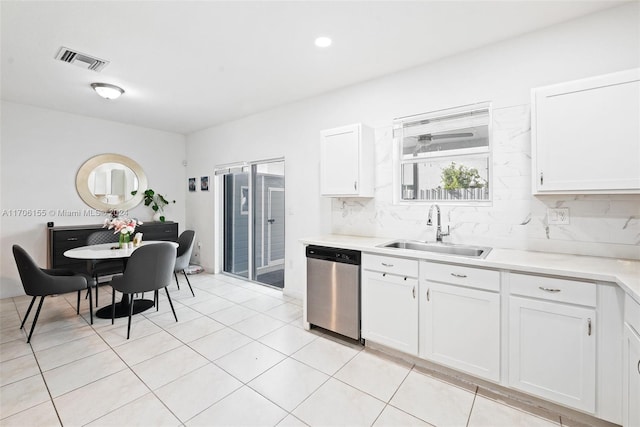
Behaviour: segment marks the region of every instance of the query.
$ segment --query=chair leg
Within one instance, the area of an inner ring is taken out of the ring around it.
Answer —
[[[156,311],[159,311],[159,292],[160,291],[156,290],[154,292],[154,304],[156,307]]]
[[[131,323],[133,311],[134,303],[133,293],[130,296],[130,303],[128,320],[127,335],[127,339],[129,339],[130,335]]]
[[[81,290],[78,290],[77,295],[77,315],[79,315],[79,311],[81,295]]]
[[[90,318],[90,322],[92,326],[93,324],[93,316],[92,297],[91,287],[89,284],[88,288],[89,294],[89,302]],[[96,292],[96,299],[97,297],[97,290]]]
[[[32,325],[27,341],[27,343],[30,343],[30,340],[35,328],[40,312],[42,306],[45,298],[45,296],[41,296],[41,297]]]
[[[189,280],[187,274],[185,270],[182,270],[183,273],[191,291],[193,297],[195,297],[195,295]]]
[[[112,289],[112,318],[111,316],[112,325],[114,324],[115,314],[115,289]]]
[[[177,272],[174,271],[174,275],[178,289],[180,289],[179,281],[178,280]]]
[[[177,323],[178,321],[177,316],[173,306],[172,301],[169,294],[168,287],[165,287],[165,289],[173,314],[176,321]]]
[[[95,279],[95,301],[95,307],[98,307],[98,293],[99,295],[98,288],[99,290],[98,276],[96,276]]]
[[[35,296],[33,296],[27,311],[23,320],[21,324],[20,329],[23,329],[25,323],[29,315],[35,301],[37,297]]]

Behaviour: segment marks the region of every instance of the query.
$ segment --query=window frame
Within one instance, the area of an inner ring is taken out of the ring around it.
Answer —
[[[434,203],[454,205],[489,206],[493,205],[493,131],[492,106],[490,101],[486,101],[457,107],[397,118],[393,122],[393,204],[410,206],[421,205],[429,205]],[[477,158],[486,155],[487,159],[487,181],[488,198],[484,199],[402,199],[402,178],[403,164],[426,163],[442,160],[447,160],[465,165],[464,158]],[[407,127],[421,121],[432,120],[445,120],[449,117],[457,117],[475,112],[481,112],[486,110],[487,116],[487,146],[456,149],[423,153],[414,158],[408,159],[403,155],[403,130]]]

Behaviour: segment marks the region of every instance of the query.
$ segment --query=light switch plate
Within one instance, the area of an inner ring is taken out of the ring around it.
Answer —
[[[570,221],[569,208],[547,208],[548,225],[569,225]]]

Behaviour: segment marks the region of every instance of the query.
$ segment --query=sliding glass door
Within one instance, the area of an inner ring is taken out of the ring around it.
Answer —
[[[238,170],[233,170],[223,175],[224,207],[224,251],[223,271],[242,277],[249,278],[249,260],[248,256],[249,242],[249,236],[248,231],[249,220],[248,195],[249,173],[245,172],[241,168]]]
[[[223,201],[222,205],[223,231],[223,271],[238,276],[280,288],[284,287],[285,205],[284,160],[251,163],[243,166],[226,168],[216,173],[223,176]]]

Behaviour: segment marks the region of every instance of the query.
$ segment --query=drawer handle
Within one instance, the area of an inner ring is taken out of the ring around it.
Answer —
[[[454,277],[461,278],[467,278],[467,275],[453,273],[449,273]]]
[[[386,277],[386,273],[382,273],[382,276],[385,277]]]
[[[588,336],[591,336],[592,334],[592,323],[591,318],[588,318]]]
[[[394,265],[393,264],[389,264],[382,262],[382,264],[381,262],[382,266],[387,267],[394,267]]]
[[[540,286],[539,289],[546,292],[553,293],[561,292],[561,289],[552,288],[548,288]]]
[[[68,240],[66,241],[78,241],[78,238],[76,237],[71,237],[66,239]]]

